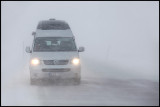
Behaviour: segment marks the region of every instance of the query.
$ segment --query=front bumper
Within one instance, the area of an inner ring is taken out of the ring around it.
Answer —
[[[50,78],[59,78],[63,79],[70,78],[80,78],[81,69],[80,65],[76,66],[77,65],[42,65],[34,66],[30,65],[30,74],[31,78],[37,79]]]

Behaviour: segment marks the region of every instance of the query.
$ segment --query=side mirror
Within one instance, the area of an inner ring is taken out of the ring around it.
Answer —
[[[29,46],[27,46],[25,51],[28,53],[31,53],[32,52]]]
[[[84,47],[79,47],[78,52],[82,52],[86,49]]]
[[[36,34],[36,32],[32,32],[32,35],[35,36]]]

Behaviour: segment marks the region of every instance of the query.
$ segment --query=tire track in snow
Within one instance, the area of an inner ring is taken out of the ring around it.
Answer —
[[[72,85],[60,84],[43,85],[38,88],[37,92],[39,93],[39,98],[42,106],[43,105],[49,105],[47,106],[56,105],[68,105],[72,106],[79,105],[130,105],[158,105],[159,103],[159,91],[158,82],[153,82],[149,80],[123,79],[125,80],[121,79],[109,78],[108,77],[105,72],[98,74],[98,72],[94,72],[89,70],[86,66],[83,66],[82,75],[82,81],[80,85],[76,86]],[[106,70],[108,69],[106,68],[102,68]],[[103,74],[103,76],[100,75]],[[99,69],[94,69],[97,70]]]

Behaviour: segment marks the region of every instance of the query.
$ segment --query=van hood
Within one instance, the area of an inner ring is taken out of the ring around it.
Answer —
[[[68,59],[69,60],[75,58],[79,58],[79,54],[76,50],[75,52],[33,52],[31,55],[31,59],[36,58],[38,58],[40,60],[52,60],[56,59],[57,60],[61,60]]]

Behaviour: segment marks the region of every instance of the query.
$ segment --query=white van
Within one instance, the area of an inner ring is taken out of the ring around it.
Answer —
[[[30,67],[29,65],[30,73],[30,78],[31,84],[35,84],[37,80],[46,79],[50,78],[51,79],[57,79],[55,78],[62,79],[71,79],[75,82],[79,84],[80,83],[81,75],[81,67],[80,63],[79,52],[83,52],[84,51],[84,47],[79,47],[79,49],[78,50],[75,41],[75,39],[69,26],[65,21],[52,19],[48,20],[40,21],[37,27],[36,32],[31,33],[35,36],[34,37],[33,43],[31,49],[30,47],[26,47],[26,52],[31,54],[30,61]]]

